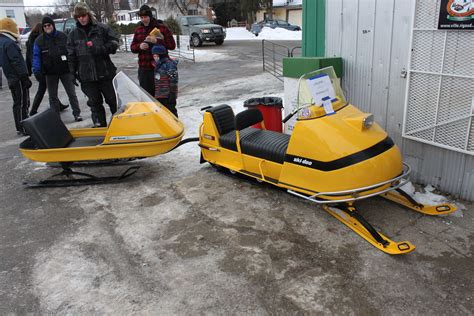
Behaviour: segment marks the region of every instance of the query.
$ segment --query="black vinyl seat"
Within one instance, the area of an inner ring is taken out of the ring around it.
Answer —
[[[32,116],[22,121],[23,126],[27,133],[30,137],[20,144],[20,147],[24,149],[40,149],[63,148],[76,147],[95,146],[101,144],[105,137],[83,137],[75,139],[71,134],[57,113],[51,109],[47,110]]]
[[[282,133],[249,127],[254,124],[261,122],[263,118],[260,111],[256,109],[248,109],[238,114],[235,118],[231,107],[227,105],[221,105],[208,110],[213,116],[215,122],[220,134],[219,141],[222,147],[233,151],[237,151],[236,138],[236,129],[240,130],[240,144],[242,153],[282,164],[284,162],[290,136]]]

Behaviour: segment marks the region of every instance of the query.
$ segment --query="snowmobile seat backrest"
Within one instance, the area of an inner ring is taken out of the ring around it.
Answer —
[[[28,134],[39,149],[58,148],[63,148],[68,146],[73,141],[73,137],[61,119],[58,113],[51,109],[41,112],[22,121],[23,126]]]
[[[219,133],[219,135],[223,135],[231,131],[235,130],[235,118],[234,113],[232,109],[229,105],[223,104],[222,105],[216,106],[209,109],[205,112],[210,112],[213,118]]]
[[[242,130],[255,124],[260,123],[263,119],[263,117],[259,109],[251,108],[253,109],[248,109],[237,114],[235,119],[236,123],[236,130]]]

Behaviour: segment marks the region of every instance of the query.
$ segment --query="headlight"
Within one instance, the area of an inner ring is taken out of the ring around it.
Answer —
[[[374,118],[373,114],[368,114],[363,120],[363,127],[366,128],[366,129],[371,127],[374,123]]]
[[[223,33],[226,33],[226,29],[224,28],[222,28]]]
[[[210,29],[202,29],[201,32],[204,33],[210,33]]]

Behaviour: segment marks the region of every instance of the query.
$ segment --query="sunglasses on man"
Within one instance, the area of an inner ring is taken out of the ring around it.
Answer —
[[[46,23],[42,26],[46,28],[47,27],[52,27],[52,24],[48,23]]]

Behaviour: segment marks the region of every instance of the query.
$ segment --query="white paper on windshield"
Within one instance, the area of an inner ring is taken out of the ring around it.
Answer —
[[[323,105],[323,99],[327,97],[330,100],[335,98],[336,96],[330,77],[326,74],[319,74],[315,76],[307,79],[307,84],[313,98],[314,103],[318,105]]]
[[[322,107],[323,105],[324,110],[327,115],[335,114],[335,112],[332,106],[332,101],[329,97],[325,97],[321,100],[323,101]]]

